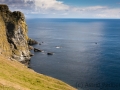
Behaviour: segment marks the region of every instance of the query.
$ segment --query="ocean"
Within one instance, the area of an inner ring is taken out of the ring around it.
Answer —
[[[32,52],[34,55],[31,60],[30,63],[30,68],[31,68],[37,72],[46,75],[56,78],[63,81],[76,88],[79,90],[120,90],[120,19],[27,19],[28,29],[28,34],[31,38],[36,40],[42,44],[40,45],[35,45],[33,46],[40,49],[44,51],[42,52]],[[46,52],[53,52],[54,54],[49,56]]]

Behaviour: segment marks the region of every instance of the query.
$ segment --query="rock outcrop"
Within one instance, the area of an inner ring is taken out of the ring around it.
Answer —
[[[29,44],[28,46],[29,40],[27,33],[28,32],[27,25],[25,21],[25,19],[24,14],[18,11],[11,12],[8,7],[7,5],[0,5],[0,54],[2,54],[10,58],[13,58],[19,61],[25,61],[30,59],[30,56],[31,54],[29,50]]]
[[[30,45],[34,45],[39,43],[38,42],[30,38],[28,40],[28,44]]]

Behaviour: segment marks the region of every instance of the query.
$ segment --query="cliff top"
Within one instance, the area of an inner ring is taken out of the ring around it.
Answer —
[[[23,13],[22,12],[18,11],[10,12],[12,11],[10,11],[8,6],[4,4],[0,4],[0,14],[3,16],[4,20],[5,21],[12,18],[12,19],[17,20],[23,20],[24,22],[25,18]]]
[[[9,11],[9,10],[8,6],[4,4],[0,4],[0,11],[4,12],[5,11]]]

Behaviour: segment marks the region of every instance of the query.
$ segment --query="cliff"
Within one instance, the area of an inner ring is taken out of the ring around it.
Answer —
[[[13,58],[19,61],[23,61],[31,59],[30,58],[30,53],[28,44],[29,42],[28,43],[29,39],[27,33],[28,32],[27,25],[25,21],[25,19],[24,14],[18,11],[11,12],[8,7],[7,5],[0,5],[0,54],[1,54],[10,58]]]
[[[38,43],[34,40],[30,39],[27,35],[28,29],[27,31],[27,26],[25,20],[24,14],[18,11],[12,12],[9,9],[7,5],[0,5],[0,90],[76,90],[76,89],[61,81],[44,75],[40,74],[37,73],[32,70],[29,69],[25,66],[18,62],[19,61],[25,61],[30,59],[30,53],[29,48],[30,48],[29,44],[30,45]]]

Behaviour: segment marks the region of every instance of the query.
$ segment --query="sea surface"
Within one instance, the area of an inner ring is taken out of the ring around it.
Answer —
[[[32,52],[34,55],[31,60],[30,65],[31,68],[37,72],[40,73],[56,78],[63,81],[76,88],[79,90],[120,90],[120,19],[27,19],[27,22],[29,31],[28,33],[31,38],[36,40],[42,44],[40,45],[34,45],[34,48],[35,47],[45,51],[41,52]],[[50,56],[47,55],[47,52],[53,52],[54,54]]]

